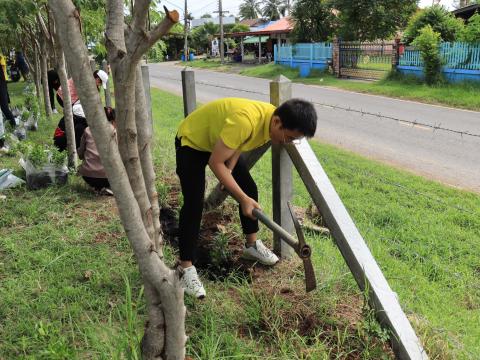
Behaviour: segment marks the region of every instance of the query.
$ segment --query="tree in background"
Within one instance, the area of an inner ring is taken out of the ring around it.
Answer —
[[[460,38],[461,41],[474,44],[480,44],[480,14],[476,13],[469,19],[462,32]]]
[[[284,0],[265,0],[263,3],[262,12],[262,16],[270,20],[276,20],[280,19],[281,16],[284,16],[287,8],[286,4]]]
[[[297,0],[293,7],[292,16],[295,22],[295,24],[292,35],[294,42],[318,42],[325,41],[333,37],[335,26],[336,18],[334,14],[331,1],[325,0]]]
[[[341,0],[333,0],[333,6],[339,13],[340,26],[338,32],[339,36],[345,40],[370,40],[387,39],[393,36],[397,31],[405,26],[410,16],[414,13],[417,8],[417,0],[365,0],[361,1]]]
[[[464,25],[462,20],[456,18],[446,9],[443,6],[435,5],[421,10],[414,15],[410,20],[404,34],[404,41],[408,44],[412,42],[420,33],[421,29],[428,25],[436,32],[439,33],[442,41],[449,42],[455,41],[460,34],[462,33]]]
[[[256,19],[261,13],[260,1],[256,0],[245,0],[240,4],[239,9],[239,16],[243,19]]]
[[[419,49],[424,65],[425,80],[427,84],[432,85],[438,84],[442,81],[441,72],[441,59],[439,51],[440,47],[440,34],[434,31],[430,25],[427,25],[421,29],[419,34],[412,43],[415,46]]]

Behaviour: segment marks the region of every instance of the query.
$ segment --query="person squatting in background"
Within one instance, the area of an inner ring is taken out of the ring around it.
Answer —
[[[94,140],[90,129],[88,126],[84,132],[80,142],[80,145],[78,149],[78,155],[83,161],[78,170],[79,174],[82,176],[86,183],[101,193],[107,195],[113,195],[110,189],[110,185],[104,169]],[[107,119],[113,128],[114,132],[116,127],[115,120],[115,110],[110,107],[104,107]]]

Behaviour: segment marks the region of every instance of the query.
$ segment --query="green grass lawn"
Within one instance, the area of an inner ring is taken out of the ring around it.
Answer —
[[[23,188],[1,192],[8,197],[0,202],[0,359],[22,358],[29,359],[103,359],[139,359],[138,343],[143,331],[145,305],[136,263],[118,218],[113,199],[95,196],[79,178],[72,175],[67,186],[34,191]],[[432,359],[475,359],[480,352],[480,244],[480,195],[450,188],[377,163],[321,143],[311,142],[313,148],[375,257]],[[314,249],[313,259],[319,288],[310,295],[303,294],[302,271],[298,262],[280,264],[272,270],[261,270],[250,284],[240,273],[234,272],[223,281],[205,280],[208,296],[205,301],[186,300],[187,310],[188,355],[196,359],[392,359],[384,344],[384,333],[372,319],[371,313],[363,307],[362,297],[332,238],[308,233],[307,241]],[[152,99],[156,139],[154,154],[162,205],[176,199],[173,138],[183,112],[182,98],[153,89]],[[266,212],[271,212],[271,185],[270,152],[252,170],[258,184],[261,203]],[[59,116],[40,123],[40,131],[28,134],[31,141],[49,144]],[[220,234],[213,240],[222,252],[230,236],[239,236],[238,220],[226,224],[226,234]],[[306,208],[311,204],[306,190],[296,175],[294,204]],[[18,157],[0,157],[1,166],[19,169]],[[19,102],[20,83],[10,87],[13,102]],[[175,250],[166,245],[166,261],[173,265]],[[270,239],[272,235],[263,227],[260,236]],[[224,210],[232,211],[233,202],[229,201]]]

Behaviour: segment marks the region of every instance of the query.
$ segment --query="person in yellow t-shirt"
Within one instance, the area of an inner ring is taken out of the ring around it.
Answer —
[[[183,205],[180,212],[179,227],[180,266],[182,271],[181,284],[187,294],[200,298],[205,297],[205,290],[199,278],[194,265],[203,207],[205,187],[205,169],[207,164],[223,186],[239,203],[240,220],[246,240],[243,256],[266,265],[273,265],[278,261],[278,257],[257,239],[258,223],[252,212],[255,208],[259,208],[257,187],[240,155],[243,152],[255,149],[270,141],[274,144],[285,144],[304,137],[311,137],[316,133],[317,115],[312,104],[302,99],[292,99],[282,104],[277,108],[268,103],[240,98],[225,98],[210,102],[194,111],[180,123],[175,140],[176,152],[176,172],[179,177],[183,196]]]
[[[0,54],[0,63],[1,69],[4,73],[4,78],[5,76],[6,81],[8,81],[7,67],[6,58],[4,55]]]

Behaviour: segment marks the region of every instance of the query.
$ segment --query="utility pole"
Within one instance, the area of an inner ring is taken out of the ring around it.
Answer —
[[[219,4],[218,6],[219,10],[214,12],[215,13],[219,13],[220,36],[220,48],[219,46],[220,52],[220,56],[221,62],[223,65],[224,61],[224,40],[223,21],[223,15],[224,13],[228,13],[230,11],[222,11],[222,0],[219,0]]]
[[[220,33],[220,56],[221,62],[223,65],[224,61],[224,40],[223,21],[222,1],[223,0],[219,0],[219,13]]]
[[[184,53],[185,61],[188,61],[188,17],[187,4],[187,0],[185,0],[185,4],[184,21]]]

